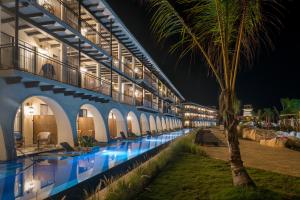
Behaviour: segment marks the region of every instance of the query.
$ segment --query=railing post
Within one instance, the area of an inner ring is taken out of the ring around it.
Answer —
[[[110,68],[110,75],[111,81],[110,85],[111,83],[110,88],[110,95],[112,98],[113,86],[112,71],[113,64],[113,60],[112,47],[112,27],[113,23],[111,18],[110,21],[110,53],[111,57]]]
[[[15,3],[15,38],[14,55],[14,64],[15,66],[13,67],[19,69],[20,65],[19,67],[19,0],[16,0]]]
[[[78,68],[79,66],[78,73],[78,87],[82,88],[81,87],[81,81],[82,83],[81,76],[81,69],[80,71],[81,65],[81,41],[82,40],[78,39]],[[78,32],[81,33],[81,0],[78,0]]]
[[[133,82],[133,92],[132,105],[136,106],[136,99],[135,92],[136,88],[135,90],[135,85]]]

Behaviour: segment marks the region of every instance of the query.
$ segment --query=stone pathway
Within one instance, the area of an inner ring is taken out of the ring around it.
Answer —
[[[300,177],[300,152],[291,150],[286,148],[274,148],[261,145],[258,143],[253,141],[240,139],[240,146],[241,150],[242,158],[244,162],[245,166],[271,171],[288,175]],[[226,145],[222,146],[203,146],[203,148],[207,153],[210,156],[214,158],[223,160],[228,161],[229,156],[228,155],[228,150]],[[217,140],[221,141],[225,144],[227,144],[226,140],[224,136],[223,132],[217,129],[211,129],[214,136]]]

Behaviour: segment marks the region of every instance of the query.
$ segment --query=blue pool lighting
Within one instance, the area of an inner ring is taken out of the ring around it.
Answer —
[[[112,142],[108,146],[99,148],[97,151],[90,153],[72,157],[55,154],[33,156],[29,158],[20,158],[14,161],[10,161],[0,164],[0,199],[6,200],[15,199],[43,199],[52,196],[70,188],[82,182],[109,170],[113,167],[127,161],[177,138],[189,132],[190,131],[187,129],[151,137],[144,137],[133,140],[128,140]]]

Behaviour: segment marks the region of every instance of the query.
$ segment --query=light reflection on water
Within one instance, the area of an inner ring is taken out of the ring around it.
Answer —
[[[6,164],[0,164],[0,199],[40,199],[48,197],[58,193],[94,176],[106,171],[115,166],[137,156],[163,144],[176,138],[190,131],[186,129],[181,131],[177,131],[162,135],[153,137],[146,137],[135,140],[130,140],[120,141],[112,143],[108,146],[100,148],[99,151],[74,157],[54,156],[36,156],[31,159],[19,159],[16,161],[7,162]]]

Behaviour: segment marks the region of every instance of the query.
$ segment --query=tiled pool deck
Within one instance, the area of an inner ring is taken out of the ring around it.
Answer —
[[[114,167],[139,156],[181,136],[189,132],[188,129],[178,131],[170,132],[162,135],[150,137],[144,137],[134,140],[130,140],[114,142],[105,147],[102,147],[97,151],[79,156],[71,157],[58,156],[54,154],[50,156],[43,156],[41,155],[0,164],[0,199],[6,200],[15,199],[43,199],[57,194],[100,174],[109,170]]]

